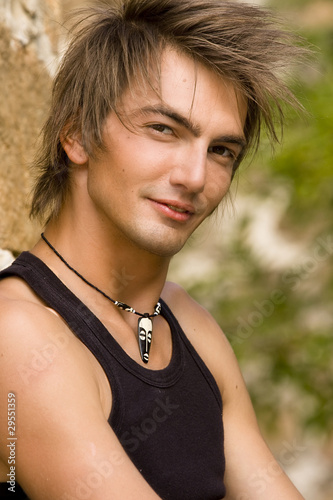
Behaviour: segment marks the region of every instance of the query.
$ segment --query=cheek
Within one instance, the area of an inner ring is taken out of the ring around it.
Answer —
[[[230,187],[231,183],[231,169],[230,172],[222,168],[218,168],[211,172],[207,180],[205,188],[205,195],[210,205],[215,208],[221,201],[228,191]]]
[[[117,154],[112,154],[108,152],[95,161],[92,161],[90,165],[89,178],[90,188],[96,190],[100,190],[101,192],[120,189],[130,177],[125,175],[125,169]]]

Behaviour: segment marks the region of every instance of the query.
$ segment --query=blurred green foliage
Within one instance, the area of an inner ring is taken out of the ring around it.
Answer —
[[[318,62],[317,67],[305,69],[301,79],[302,88],[294,89],[309,114],[307,118],[294,115],[289,121],[283,148],[267,165],[269,173],[274,181],[282,177],[288,182],[292,189],[289,214],[295,222],[304,221],[313,222],[315,217],[328,216],[333,207],[333,171],[332,166],[333,148],[333,27],[329,30],[323,30],[312,34],[307,37],[318,50],[317,54]],[[333,222],[332,217],[327,220]]]
[[[328,435],[333,429],[333,213],[333,22],[332,27],[304,30],[302,34],[317,49],[313,63],[303,68],[294,87],[295,92],[308,112],[307,116],[294,113],[289,114],[283,145],[272,159],[268,146],[240,175],[240,185],[237,196],[251,192],[265,200],[277,186],[283,186],[288,194],[288,204],[279,229],[287,239],[304,242],[306,250],[292,269],[274,270],[263,264],[249,249],[244,238],[248,221],[244,219],[238,234],[224,251],[223,258],[212,280],[193,284],[188,292],[211,311],[229,338],[241,365],[260,423],[267,432],[276,430],[286,418],[291,419],[296,427]],[[276,7],[303,7],[308,3],[303,0],[279,1]]]

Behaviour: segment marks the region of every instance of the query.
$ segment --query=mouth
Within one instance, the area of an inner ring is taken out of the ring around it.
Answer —
[[[173,210],[179,213],[191,213],[191,212],[185,209],[178,207],[174,205],[169,204],[165,204],[166,206],[172,210]]]
[[[173,200],[151,200],[154,201],[160,204],[164,205],[177,212],[182,213],[187,213],[191,214],[191,215],[195,213],[195,208],[190,204]]]
[[[179,222],[185,222],[189,220],[195,213],[195,209],[192,205],[172,200],[157,200],[149,199],[153,204],[159,211],[159,212],[168,217]]]

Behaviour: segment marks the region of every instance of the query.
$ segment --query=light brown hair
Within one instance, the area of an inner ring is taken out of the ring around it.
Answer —
[[[93,155],[103,148],[102,134],[104,121],[111,111],[117,112],[117,105],[124,91],[135,81],[149,82],[151,74],[158,74],[161,52],[168,44],[231,81],[247,99],[248,110],[244,133],[248,142],[247,151],[257,149],[262,132],[263,124],[272,142],[278,141],[278,131],[284,120],[283,103],[297,105],[297,101],[284,82],[283,72],[303,52],[289,31],[282,29],[269,11],[249,4],[218,0],[114,0],[85,12],[84,17],[75,24],[72,30],[73,35],[54,82],[50,114],[43,129],[41,146],[34,163],[37,174],[30,216],[48,220],[58,214],[68,190],[70,174],[69,162],[59,138],[78,134],[88,155]]]

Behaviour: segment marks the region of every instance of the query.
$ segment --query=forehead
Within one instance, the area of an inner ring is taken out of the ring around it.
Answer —
[[[141,111],[161,104],[174,110],[181,115],[197,124],[200,129],[204,129],[215,122],[229,126],[230,132],[239,134],[243,132],[247,111],[247,105],[246,100],[230,81],[219,76],[202,64],[171,48],[166,48],[162,53],[158,75],[152,71],[150,81],[143,83],[133,82],[130,89],[124,92],[119,109],[129,117],[137,115]]]

